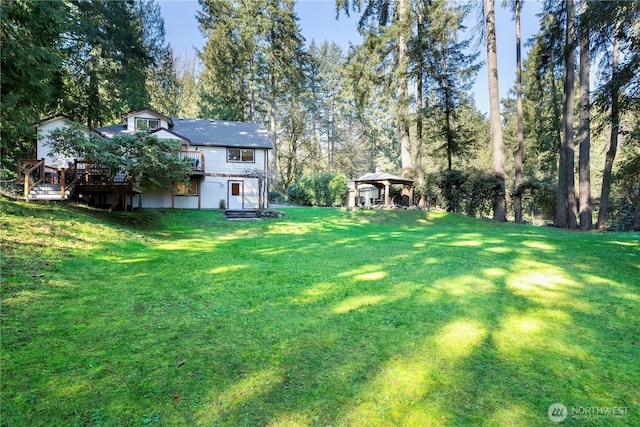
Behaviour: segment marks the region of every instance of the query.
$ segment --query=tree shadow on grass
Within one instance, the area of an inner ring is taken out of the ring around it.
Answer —
[[[556,235],[531,235],[530,230],[498,232],[494,226],[460,227],[449,217],[416,216],[411,226],[382,212],[363,218],[344,213],[314,216],[300,210],[300,219],[230,226],[189,237],[188,227],[176,226],[169,239],[141,244],[139,262],[130,262],[131,254],[113,254],[94,265],[101,271],[116,271],[120,282],[104,284],[88,270],[76,278],[74,292],[57,290],[56,323],[34,332],[29,343],[15,345],[11,354],[29,352],[22,364],[3,368],[19,391],[9,394],[8,419],[20,419],[11,410],[34,391],[32,426],[63,420],[78,424],[96,424],[98,415],[113,425],[150,422],[167,425],[550,425],[546,410],[550,404],[638,407],[637,342],[632,331],[638,329],[638,286],[630,283],[637,262],[631,259],[611,276],[596,256],[582,257],[580,269],[572,268],[564,251],[579,249],[580,240],[566,247]],[[109,249],[107,243],[76,262],[79,266]],[[638,422],[638,411],[612,423]],[[46,343],[51,357],[43,359],[36,349]]]

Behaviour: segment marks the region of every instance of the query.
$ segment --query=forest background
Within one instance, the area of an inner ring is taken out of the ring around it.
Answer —
[[[168,42],[160,6],[155,0],[38,2],[18,0],[1,2],[2,180],[11,180],[17,159],[33,156],[35,144],[34,124],[40,119],[60,112],[91,127],[118,123],[125,112],[149,106],[168,115],[259,122],[268,126],[275,144],[270,170],[272,197],[304,200],[300,183],[309,177],[343,175],[348,180],[378,169],[416,179],[416,204],[495,219],[554,224],[564,228],[640,229],[640,1],[547,1],[540,6],[539,31],[527,41],[520,38],[521,2],[516,0],[495,4],[494,0],[464,2],[400,0],[393,1],[339,0],[334,4],[337,19],[356,15],[360,41],[346,49],[335,43],[307,41],[303,38],[293,0],[200,0],[197,22],[206,44],[195,52],[179,52]],[[516,76],[498,73],[496,57],[495,7],[505,7],[513,13],[516,39],[499,41],[503,45],[510,43],[517,52]],[[473,83],[482,78],[489,88],[489,115],[482,113],[474,103]],[[498,78],[516,82],[508,93],[498,93]],[[480,75],[479,51],[486,50],[488,75]],[[524,44],[528,46],[526,57],[519,55]]]

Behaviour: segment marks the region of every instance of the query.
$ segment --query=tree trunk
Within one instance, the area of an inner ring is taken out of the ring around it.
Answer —
[[[498,81],[497,52],[497,47],[495,27],[495,7],[494,0],[485,0],[487,51],[488,79],[489,95],[489,108],[490,124],[492,147],[492,157],[495,174],[499,182],[500,186],[495,197],[494,204],[493,220],[502,222],[506,221],[506,205],[505,182],[504,156],[503,147],[502,130],[500,120],[499,88]]]
[[[620,21],[617,17],[612,56],[612,74],[611,78],[612,82],[611,89],[611,128],[610,141],[606,156],[603,174],[600,203],[600,207],[598,215],[597,230],[606,230],[606,219],[609,202],[609,198],[612,179],[612,170],[617,150],[619,127],[619,90],[616,82],[618,77],[619,51],[619,41]]]
[[[407,5],[406,0],[398,0],[399,20],[400,29],[398,39],[398,58],[400,70],[400,80],[399,84],[400,88],[399,99],[400,104],[399,113],[400,136],[401,144],[401,157],[402,175],[405,176],[411,171],[412,162],[411,161],[411,149],[409,128],[410,124],[409,122],[408,73],[407,44],[405,32],[407,25]]]
[[[92,68],[89,73],[88,103],[87,106],[87,127],[92,128],[97,127],[98,123],[98,117],[99,94],[98,79],[95,72],[95,68]]]
[[[120,189],[123,185],[116,185],[115,182],[115,176],[112,176],[109,181],[109,185],[114,189],[114,193],[112,201],[108,209],[106,210],[109,212],[113,212],[117,206],[119,202],[122,195]]]
[[[452,112],[450,94],[447,63],[447,57],[445,53],[443,56],[443,69],[444,89],[445,97],[444,101],[445,115],[445,126],[446,148],[448,171],[452,170],[453,143],[454,145],[453,137],[451,119]]]
[[[416,103],[417,107],[416,134],[416,142],[415,165],[416,172],[419,189],[419,197],[418,206],[423,209],[426,205],[425,176],[422,162],[423,150],[423,77],[424,68],[423,57],[419,56],[417,60],[416,70],[417,74]],[[422,37],[423,28],[422,15],[422,11],[419,10],[417,20],[417,28],[418,38]]]
[[[577,228],[576,216],[577,210],[575,195],[575,177],[574,173],[575,161],[575,151],[573,135],[574,101],[574,84],[575,78],[574,74],[575,58],[573,47],[575,42],[575,28],[574,24],[575,12],[575,5],[574,0],[566,0],[566,27],[564,73],[563,122],[563,139],[560,151],[560,162],[564,161],[564,165],[560,163],[558,183],[558,203],[556,215],[558,227],[573,229]]]
[[[566,146],[561,138],[559,149],[558,158],[558,169],[557,192],[556,218],[555,225],[559,228],[567,228],[567,211],[568,207],[567,202],[567,188],[566,175],[567,177],[566,169],[567,165],[566,158]]]
[[[517,99],[516,103],[517,125],[517,142],[518,146],[514,156],[515,172],[514,187],[515,191],[514,200],[515,222],[522,223],[522,196],[518,188],[521,185],[522,177],[524,143],[524,129],[523,118],[521,64],[521,24],[520,20],[521,4],[521,0],[515,0],[516,47],[516,91]]]
[[[590,175],[590,100],[589,96],[590,84],[590,46],[589,41],[590,33],[588,25],[581,25],[580,40],[580,66],[579,64],[580,106],[579,145],[579,208],[580,230],[589,230],[593,227]],[[588,2],[583,0],[581,5],[580,16],[584,18],[587,12]]]
[[[275,186],[277,175],[277,154],[276,121],[276,101],[275,76],[273,69],[270,76],[271,93],[270,94],[270,134],[272,141],[273,147],[271,151],[271,162],[270,183],[269,188],[275,188]]]
[[[250,92],[249,103],[249,118],[252,123],[256,123],[257,121],[256,113],[255,92],[255,82],[254,67],[253,54],[250,63],[250,75],[249,88]]]

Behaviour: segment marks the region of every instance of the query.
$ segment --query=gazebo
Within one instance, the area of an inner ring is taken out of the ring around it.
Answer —
[[[356,195],[356,205],[359,205],[360,199],[359,186],[363,184],[369,184],[375,186],[378,190],[378,199],[374,200],[374,204],[381,204],[384,202],[385,207],[391,205],[391,201],[389,196],[391,185],[398,184],[404,186],[402,194],[402,206],[408,206],[412,204],[413,196],[413,180],[383,172],[375,172],[366,174],[354,180],[355,191]],[[382,200],[381,192],[384,188],[384,200]]]

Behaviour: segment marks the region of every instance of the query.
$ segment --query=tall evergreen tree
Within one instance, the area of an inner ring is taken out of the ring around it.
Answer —
[[[564,43],[563,31],[564,25],[564,18],[560,8],[561,4],[557,2],[547,2],[540,19],[540,29],[535,38],[525,62],[525,68],[523,78],[526,89],[526,97],[523,101],[523,114],[525,118],[525,127],[529,129],[528,134],[532,135],[532,143],[528,145],[530,159],[535,159],[532,169],[542,174],[538,177],[556,181],[557,177],[558,161],[558,153],[562,139],[562,111],[560,107],[562,100],[563,47]]]
[[[2,157],[2,165],[14,169],[14,160],[18,157],[27,157],[33,145],[33,124],[43,116],[49,115],[57,111],[62,88],[60,71],[65,55],[62,42],[62,35],[68,31],[69,6],[63,2],[38,2],[22,0],[4,1],[0,4],[0,71],[1,89],[0,106],[0,133]]]
[[[485,0],[485,14],[486,36],[489,97],[489,111],[491,131],[492,159],[495,174],[500,186],[497,190],[496,197],[494,203],[493,220],[502,222],[506,221],[506,198],[504,156],[500,113],[497,56],[497,40],[495,26],[495,7],[494,0]]]
[[[137,0],[134,4],[134,10],[142,30],[142,43],[144,51],[152,58],[147,69],[147,91],[149,95],[149,105],[155,109],[171,116],[177,116],[180,110],[179,97],[179,84],[174,52],[166,40],[166,33],[164,23],[159,4],[154,0]]]
[[[620,39],[622,36],[622,27],[620,19],[616,16],[614,37],[612,51],[611,74],[611,80],[613,83],[610,90],[611,101],[611,113],[610,117],[611,125],[609,146],[606,153],[605,165],[603,173],[600,203],[600,207],[598,215],[597,228],[600,230],[606,230],[606,222],[612,178],[613,164],[615,160],[617,151],[620,122],[620,90],[618,78],[619,70],[620,46]]]
[[[427,50],[430,54],[427,60],[427,69],[430,91],[435,94],[437,105],[431,105],[441,112],[442,117],[440,129],[444,139],[444,143],[441,149],[446,153],[447,167],[451,171],[453,157],[463,154],[467,151],[468,146],[474,142],[473,134],[462,126],[463,121],[458,120],[458,111],[464,104],[469,105],[468,93],[473,83],[475,75],[480,67],[476,62],[478,54],[468,54],[464,52],[470,48],[470,40],[457,41],[465,14],[463,9],[449,5],[445,2],[433,2],[430,12],[430,30],[431,37],[427,36]]]
[[[417,55],[415,67],[416,81],[416,105],[417,109],[416,120],[416,146],[414,162],[418,184],[417,188],[419,197],[418,206],[424,208],[426,205],[426,185],[425,174],[423,164],[423,125],[424,103],[424,89],[425,65],[424,56],[421,54],[424,50],[425,45],[424,41],[425,37],[425,26],[428,22],[425,24],[425,5],[419,3],[417,7],[416,32],[416,38],[414,45],[417,51]]]
[[[410,14],[411,4],[409,0],[399,0],[395,2],[388,0],[367,0],[363,9],[363,1],[336,0],[336,8],[338,12],[342,10],[348,15],[353,11],[363,11],[358,26],[360,32],[365,38],[364,47],[368,50],[371,61],[375,59],[376,73],[386,76],[386,83],[390,88],[394,88],[398,92],[397,110],[398,135],[400,142],[400,154],[402,174],[408,174],[412,167],[411,152],[408,86],[409,72],[409,59],[407,53],[407,47],[413,28]]]
[[[516,30],[516,104],[517,126],[517,148],[514,154],[514,163],[515,167],[514,182],[514,206],[515,222],[518,223],[522,222],[522,195],[519,189],[522,179],[524,144],[524,126],[522,96],[522,69],[521,46],[521,13],[522,5],[521,0],[513,0],[513,8]]]
[[[590,24],[587,18],[588,14],[588,0],[581,0],[580,11],[579,37],[580,41],[579,72],[580,111],[579,120],[579,221],[581,230],[590,230],[593,224],[592,211],[590,167],[590,153],[591,149],[590,132],[590,58],[591,54],[590,45]]]
[[[566,0],[564,4],[566,17],[564,54],[565,58],[564,65],[563,130],[563,137],[559,155],[558,182],[556,221],[556,227],[575,229],[577,225],[576,219],[577,209],[575,195],[575,182],[574,171],[575,157],[573,137],[574,109],[574,97],[575,37],[575,4],[574,0]]]
[[[304,56],[303,40],[293,6],[293,0],[258,0],[249,2],[232,0],[199,0],[202,8],[198,16],[200,27],[208,38],[207,45],[201,55],[205,69],[202,75],[201,110],[203,115],[233,120],[257,119],[257,110],[267,111],[269,128],[274,145],[271,161],[270,184],[274,184],[277,176],[278,146],[276,137],[277,105],[280,96],[298,91],[302,81]],[[269,100],[265,105],[256,105],[256,98]]]
[[[236,2],[229,0],[214,0],[210,1],[200,0],[202,10],[198,15],[200,28],[207,38],[206,46],[199,56],[205,68],[201,74],[199,107],[199,116],[217,119],[242,121],[247,119],[247,112],[249,104],[249,92],[247,88],[249,81],[253,78],[250,66],[252,59],[258,55],[254,37],[246,28],[253,25],[249,20],[248,14]]]
[[[367,156],[369,149],[364,145],[368,138],[365,134],[362,118],[358,113],[346,63],[347,59],[340,46],[335,43],[322,42],[319,46],[312,39],[307,54],[307,82],[300,99],[306,113],[304,120],[304,139],[301,152],[303,159],[300,172],[309,173],[316,173],[328,171],[340,172],[351,178],[370,170]]]
[[[637,140],[637,134],[633,131],[636,120],[632,114],[640,103],[640,26],[640,0],[628,0],[617,2],[593,2],[589,4],[589,20],[595,53],[601,57],[600,69],[602,70],[603,82],[595,91],[594,104],[600,112],[606,114],[611,127],[608,147],[606,151],[597,223],[596,228],[606,229],[606,220],[610,203],[610,192],[620,133],[626,135],[624,139]],[[630,118],[628,125],[624,119],[628,114]]]
[[[97,0],[79,0],[72,3],[71,14],[73,24],[68,37],[71,54],[65,68],[65,85],[66,95],[63,110],[78,120],[83,119],[88,125],[93,127],[119,120],[122,112],[137,109],[149,105],[150,98],[147,87],[148,70],[153,62],[153,54],[149,47],[145,45],[143,25],[136,3],[123,0],[105,2]]]

